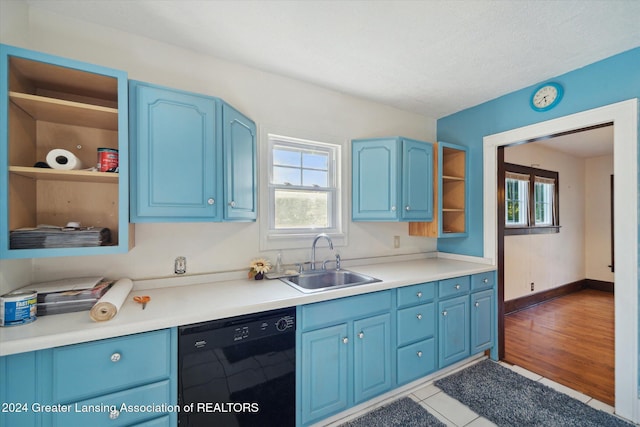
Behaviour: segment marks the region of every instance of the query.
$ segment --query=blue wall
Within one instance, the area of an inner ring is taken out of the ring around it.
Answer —
[[[537,84],[443,118],[437,121],[437,140],[468,146],[470,151],[470,177],[469,181],[470,199],[468,210],[470,218],[468,238],[438,239],[438,251],[477,256],[483,256],[483,154],[482,149],[483,137],[489,135],[595,108],[633,98],[640,98],[640,47],[639,47],[554,78],[549,80],[559,82],[564,88],[564,96],[559,105],[547,112],[536,112],[530,108],[530,97]]]

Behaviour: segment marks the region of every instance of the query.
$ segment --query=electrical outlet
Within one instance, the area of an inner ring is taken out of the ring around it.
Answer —
[[[530,287],[531,287],[531,291],[534,291],[535,287],[535,286],[534,282],[531,282]]]
[[[186,258],[182,256],[180,256],[175,258],[174,269],[175,274],[185,274],[186,272]]]
[[[400,246],[400,236],[394,236],[393,240],[393,244],[394,248],[399,248]]]

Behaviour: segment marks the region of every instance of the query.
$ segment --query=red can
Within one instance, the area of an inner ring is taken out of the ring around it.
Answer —
[[[119,158],[119,154],[117,149],[107,148],[98,148],[97,170],[101,172],[118,172]]]

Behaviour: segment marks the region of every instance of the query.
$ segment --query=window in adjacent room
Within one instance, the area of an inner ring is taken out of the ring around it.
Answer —
[[[559,232],[559,197],[558,176],[557,172],[513,164],[505,163],[505,235],[522,234],[531,234],[554,233]]]
[[[305,140],[269,134],[268,138],[269,202],[269,223],[268,232],[269,236],[297,236],[314,235],[321,232],[340,233],[340,210],[339,177],[340,145]]]

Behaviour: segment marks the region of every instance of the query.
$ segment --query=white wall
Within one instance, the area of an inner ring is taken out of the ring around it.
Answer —
[[[1,42],[119,69],[126,70],[130,78],[221,97],[257,122],[258,128],[271,127],[291,129],[308,135],[331,136],[344,142],[344,153],[351,151],[349,141],[354,138],[399,135],[430,141],[435,140],[435,119],[413,114],[319,87],[224,61],[127,33],[71,19],[11,2],[1,1],[2,22]],[[127,276],[135,279],[173,275],[173,261],[176,256],[187,256],[188,274],[245,269],[252,258],[258,256],[274,257],[274,253],[259,253],[258,223],[199,224],[136,224],[136,246],[130,253],[121,255],[39,259],[33,259],[33,280],[37,281],[91,274],[99,274],[111,277]],[[348,245],[339,249],[344,259],[435,251],[437,240],[407,236],[407,224],[350,223]],[[21,271],[16,282],[31,280],[23,262],[1,262],[3,270]],[[284,251],[284,262],[308,260],[310,249]],[[393,249],[393,235],[401,235],[401,248]],[[0,274],[0,292],[19,286],[3,283]],[[350,188],[350,175],[343,186]],[[346,210],[350,218],[350,205]]]
[[[512,147],[505,148],[505,162],[514,163],[559,172],[560,189],[560,233],[550,234],[505,236],[505,301],[561,286],[585,278],[585,214],[585,184],[584,180],[585,168],[585,161],[533,143]],[[531,281],[535,283],[535,292],[530,291]]]
[[[591,158],[585,160],[585,252],[586,278],[610,282],[614,282],[614,275],[608,266],[611,262],[611,219],[610,200],[611,194],[610,177],[614,172],[612,155]]]

